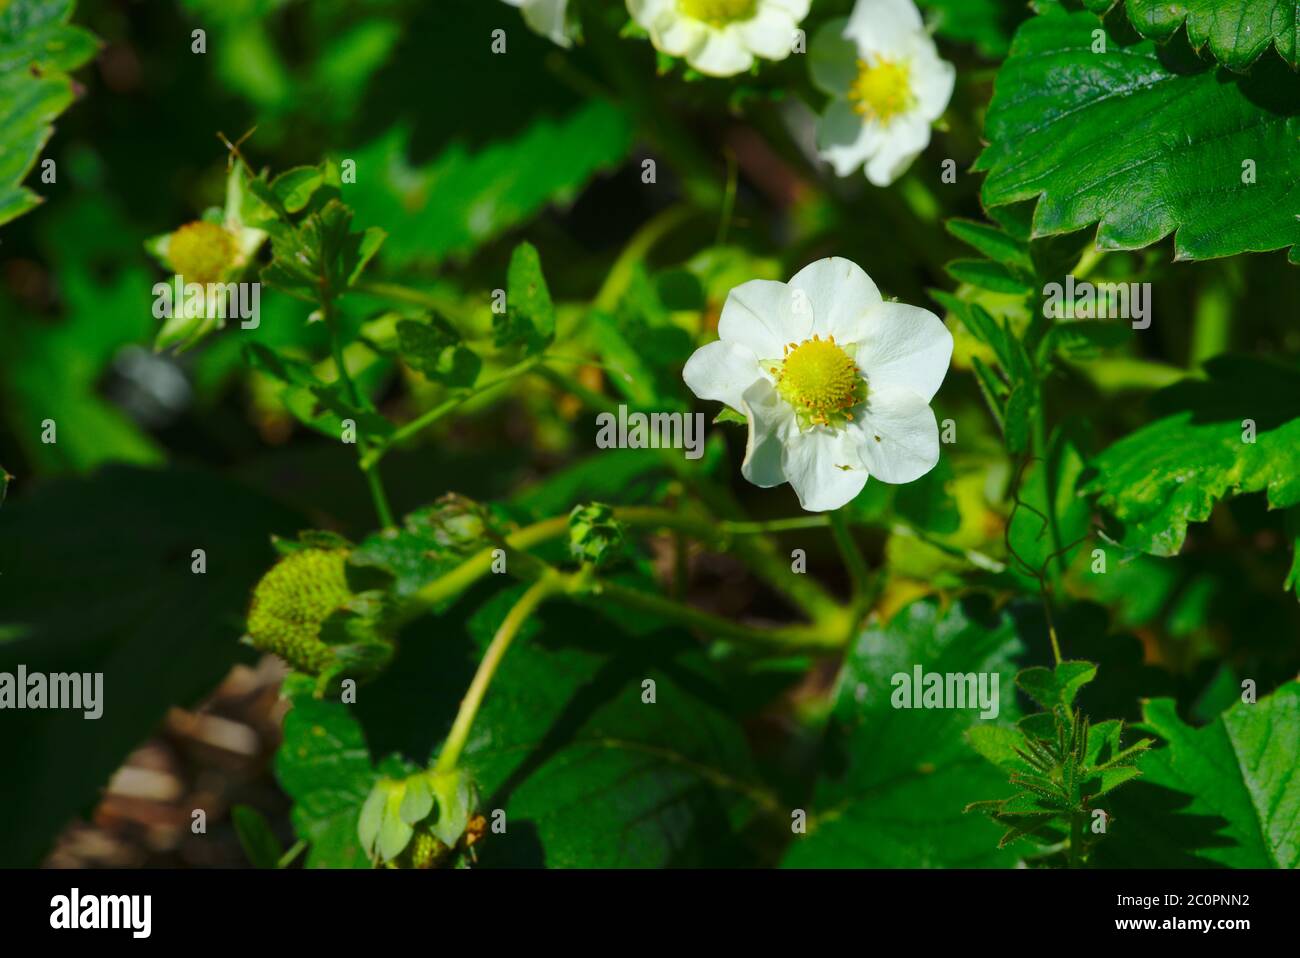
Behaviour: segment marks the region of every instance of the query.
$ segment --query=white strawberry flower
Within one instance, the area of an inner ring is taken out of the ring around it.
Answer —
[[[832,98],[818,125],[818,151],[842,177],[865,165],[866,177],[877,186],[887,186],[900,177],[929,143],[931,126],[945,111],[955,86],[954,66],[940,58],[913,0],[858,0],[850,16],[829,22],[814,37],[809,54],[812,81]]]
[[[535,32],[547,37],[557,44],[566,48],[572,45],[572,37],[567,16],[567,8],[568,0],[503,0],[509,4],[522,9],[522,15],[527,25]]]
[[[648,31],[651,41],[656,48],[672,56],[684,58],[691,67],[709,76],[730,76],[750,69],[756,57],[772,60],[783,60],[792,52],[798,25],[808,13],[812,0],[627,0],[628,10],[635,22]]]
[[[870,277],[857,264],[842,258],[826,258],[808,265],[787,283],[764,280],[746,282],[731,291],[720,315],[719,340],[699,348],[685,364],[683,380],[700,399],[720,400],[747,418],[749,436],[742,471],[747,480],[765,489],[789,481],[806,511],[833,511],[856,497],[871,475],[887,483],[910,483],[931,470],[939,460],[939,429],[929,403],[945,377],[953,349],[953,337],[938,316],[922,308],[884,300]]]

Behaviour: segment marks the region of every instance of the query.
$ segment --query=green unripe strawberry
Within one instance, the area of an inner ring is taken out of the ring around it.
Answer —
[[[421,827],[416,829],[411,843],[407,850],[409,856],[407,867],[418,869],[427,869],[433,866],[447,851],[447,846],[442,843],[430,832],[426,829]]]
[[[314,674],[321,672],[334,661],[336,651],[320,639],[321,627],[328,618],[353,598],[345,577],[346,549],[306,549],[286,555],[263,577],[254,590],[247,622],[247,631],[255,648],[277,654],[298,670]]]
[[[236,239],[231,233],[220,225],[204,221],[194,221],[181,227],[171,234],[167,247],[167,259],[171,266],[185,281],[204,284],[221,281],[229,269],[234,266],[239,254]]]

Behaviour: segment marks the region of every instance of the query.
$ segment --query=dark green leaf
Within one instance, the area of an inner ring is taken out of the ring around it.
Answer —
[[[246,805],[234,805],[231,810],[231,820],[243,849],[251,865],[260,869],[274,869],[278,867],[283,850],[269,823],[263,814],[256,809]]]
[[[212,690],[237,660],[244,615],[252,586],[275,558],[266,536],[271,532],[289,533],[303,524],[294,514],[209,473],[184,470],[156,471],[111,466],[88,479],[54,481],[6,504],[0,511],[0,618],[0,671],[14,674],[20,662],[31,672],[103,672],[101,717],[91,720],[75,709],[6,711],[0,748],[8,783],[0,795],[0,818],[12,825],[0,847],[0,865],[32,867],[39,863],[60,830],[96,800],[109,777],[154,730],[170,706],[190,707]],[[206,573],[192,572],[194,549],[205,549]]]
[[[1108,448],[1091,463],[1097,473],[1085,486],[1121,524],[1124,545],[1158,555],[1172,555],[1181,551],[1189,523],[1206,521],[1220,498],[1252,492],[1267,492],[1269,508],[1287,508],[1300,504],[1300,373],[1293,367],[1258,359],[1224,356],[1205,364],[1209,379],[1184,381],[1156,395],[1152,401],[1159,418]]]
[[[1128,42],[1110,34],[1104,52],[1092,52],[1097,19],[1086,12],[1069,13],[1054,4],[1019,28],[1011,55],[1000,70],[985,126],[989,146],[975,166],[989,172],[982,198],[991,206],[1038,198],[1033,230],[1036,236],[1072,232],[1099,222],[1097,245],[1111,250],[1147,247],[1174,231],[1178,258],[1199,259],[1294,246],[1300,239],[1293,189],[1300,176],[1300,151],[1294,148],[1300,129],[1300,81],[1280,63],[1260,62],[1251,78],[1242,78],[1160,49],[1152,41]],[[1257,182],[1246,183],[1247,160],[1254,164]],[[1117,131],[1142,131],[1141,135],[1117,135]]]
[[[798,867],[1011,867],[1016,855],[996,849],[997,826],[982,817],[962,813],[967,804],[1006,787],[1004,774],[970,751],[962,733],[982,724],[978,709],[894,708],[891,699],[899,690],[890,677],[901,674],[910,678],[918,665],[926,672],[997,675],[1001,720],[1015,717],[1012,658],[1022,650],[1011,616],[994,612],[986,599],[964,599],[943,613],[937,600],[920,600],[901,611],[889,624],[868,630],[854,642],[839,676],[822,761],[809,812],[809,834],[794,837],[785,864]]]

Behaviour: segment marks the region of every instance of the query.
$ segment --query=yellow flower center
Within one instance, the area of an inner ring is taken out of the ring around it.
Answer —
[[[751,19],[755,15],[758,0],[678,0],[679,12],[686,16],[719,27],[732,23]]]
[[[836,426],[853,419],[851,409],[866,399],[866,385],[852,356],[831,337],[825,340],[815,336],[800,343],[786,345],[783,362],[771,368],[779,393],[795,410],[802,424]]]
[[[204,221],[195,221],[179,228],[170,237],[167,258],[172,268],[188,282],[206,283],[220,281],[227,269],[233,265],[238,252],[234,237],[220,225]]]
[[[882,124],[887,124],[895,117],[909,110],[915,103],[911,88],[909,67],[907,63],[880,58],[873,65],[860,60],[858,64],[859,73],[849,92],[849,99],[856,111],[864,116],[878,120]]]

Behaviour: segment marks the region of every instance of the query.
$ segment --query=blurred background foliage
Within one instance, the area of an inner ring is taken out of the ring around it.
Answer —
[[[511,248],[524,237],[540,248],[564,337],[583,344],[576,383],[647,407],[682,408],[681,366],[697,344],[711,338],[727,290],[749,278],[785,278],[816,257],[835,254],[860,262],[887,295],[945,311],[929,291],[953,289],[946,265],[971,253],[943,224],[951,215],[984,222],[974,164],[996,67],[1029,9],[1005,0],[925,0],[922,4],[959,76],[954,100],[928,151],[892,190],[831,177],[811,155],[813,109],[821,107],[798,56],[729,82],[701,81],[661,67],[648,42],[617,37],[626,19],[620,3],[586,20],[587,42],[566,52],[523,29],[516,10],[491,0],[99,0],[79,5],[75,17],[103,46],[76,78],[76,98],[43,154],[57,161],[57,183],[33,184],[45,205],[5,225],[0,253],[0,463],[15,477],[0,515],[0,664],[67,661],[68,647],[139,656],[142,689],[135,719],[78,779],[40,754],[43,730],[26,738],[23,770],[69,800],[51,805],[28,845],[5,845],[5,863],[28,863],[42,855],[49,832],[83,807],[86,781],[101,781],[154,724],[164,704],[194,705],[233,663],[256,661],[235,643],[251,582],[273,559],[268,535],[314,526],[361,538],[376,524],[352,451],[298,423],[279,384],[244,363],[243,346],[255,342],[315,362],[328,353],[321,324],[305,322],[310,307],[264,287],[260,328],[227,331],[182,355],[154,354],[150,286],[163,277],[142,246],[223,201],[228,154],[217,133],[236,141],[254,169],[354,159],[359,173],[344,193],[360,227],[380,225],[390,234],[362,288],[341,303],[349,328],[437,308],[471,345],[491,339],[490,291],[503,286]],[[1208,719],[1235,700],[1239,675],[1271,688],[1300,667],[1300,605],[1285,589],[1297,524],[1250,494],[1219,503],[1175,556],[1155,558],[1107,541],[1108,575],[1087,574],[1094,540],[1072,552],[1068,591],[1081,599],[1061,611],[1060,632],[1129,685],[1092,704],[1111,716],[1136,717],[1138,696],[1172,693],[1186,716]],[[1139,334],[1118,323],[1111,341],[1069,352],[1047,387],[1060,455],[1081,489],[1097,453],[1155,419],[1148,398],[1224,351],[1292,359],[1300,353],[1295,273],[1282,252],[1174,265],[1169,239],[1144,251],[1108,253],[1092,264],[1091,279],[1152,281],[1156,291],[1152,328]],[[595,424],[568,388],[531,381],[473,402],[385,460],[385,479],[399,515],[452,490],[545,517],[590,498],[673,499],[675,478],[625,452],[592,455]],[[934,404],[939,420],[955,419],[960,435],[935,473],[906,488],[871,483],[852,507],[876,562],[891,570],[879,610],[885,619],[919,596],[977,585],[1010,592],[1037,588],[1005,567],[1013,467],[971,369],[988,348],[951,320],[958,344],[953,370]],[[357,349],[357,370],[388,416],[401,422],[449,394],[388,353]],[[723,424],[712,428],[706,471],[732,486],[755,518],[792,515],[798,506],[788,488],[763,492],[738,481],[743,434]],[[784,614],[724,556],[697,557],[690,586],[729,613]],[[194,602],[162,567],[204,534],[239,544],[239,556],[215,571],[221,593]],[[845,579],[824,536],[782,539],[809,550],[813,571],[838,589]],[[794,670],[745,687],[756,716],[779,695],[802,696]],[[1099,525],[1073,485],[1060,491],[1081,537]],[[849,0],[818,0],[806,28],[849,10]],[[507,28],[510,54],[492,55],[489,34]],[[999,294],[960,287],[962,297],[997,304]],[[191,53],[191,30],[207,30],[207,53]],[[43,420],[57,421],[58,443],[41,442]],[[956,161],[956,183],[940,182],[942,160]],[[91,748],[93,728],[65,728]],[[387,283],[420,293],[406,305]],[[644,161],[655,161],[656,182],[643,183]],[[171,669],[190,678],[168,686]]]

